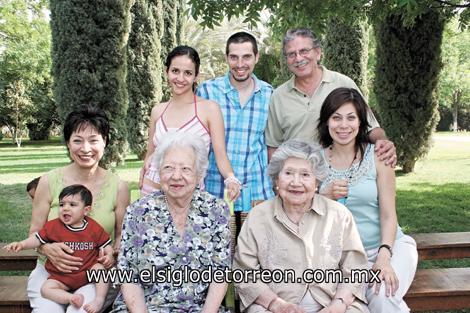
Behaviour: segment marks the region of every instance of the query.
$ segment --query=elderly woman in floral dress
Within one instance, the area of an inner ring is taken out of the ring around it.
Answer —
[[[226,283],[180,280],[183,271],[224,270],[230,266],[230,244],[229,211],[224,202],[207,193],[196,188],[200,178],[204,176],[207,166],[207,155],[203,141],[199,137],[189,134],[173,133],[166,136],[157,149],[155,156],[155,163],[158,167],[162,192],[155,192],[139,200],[128,207],[123,226],[121,248],[118,260],[118,270],[132,270],[133,276],[131,282],[122,284],[121,292],[114,305],[114,312],[227,312],[221,305],[227,287]],[[145,279],[139,272],[152,271],[162,274],[159,281]],[[176,280],[162,279],[163,275],[173,275]]]

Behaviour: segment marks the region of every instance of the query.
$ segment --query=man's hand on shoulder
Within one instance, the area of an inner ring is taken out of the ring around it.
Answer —
[[[384,139],[380,139],[375,142],[375,153],[376,151],[378,157],[381,161],[385,161],[385,165],[389,165],[393,168],[395,167],[397,163],[397,159],[396,150],[394,143],[392,141]]]

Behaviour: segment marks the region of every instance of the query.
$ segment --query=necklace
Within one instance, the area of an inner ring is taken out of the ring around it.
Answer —
[[[355,168],[354,163],[357,158],[357,153],[355,153],[353,160],[352,160],[350,165],[348,168],[345,177],[349,180],[352,178],[354,173],[356,172],[357,168]],[[333,145],[330,145],[329,149],[328,162],[328,166],[331,171],[332,169],[332,160],[333,150]]]
[[[167,196],[164,194],[163,193],[164,202],[168,209],[169,211],[170,209],[170,205],[168,201]],[[183,209],[188,210],[190,208],[192,200],[191,202],[190,200],[189,204]]]

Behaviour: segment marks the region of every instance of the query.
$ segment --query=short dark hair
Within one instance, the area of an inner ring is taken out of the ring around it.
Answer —
[[[258,49],[257,42],[254,36],[246,32],[241,31],[243,32],[238,32],[231,35],[228,39],[226,45],[226,55],[230,54],[229,53],[229,45],[233,43],[238,44],[247,42],[251,42],[254,54],[257,55],[258,53]]]
[[[328,147],[334,142],[330,135],[328,127],[328,120],[340,107],[346,103],[352,103],[356,109],[360,123],[358,133],[355,142],[356,151],[360,151],[362,157],[364,153],[364,145],[371,142],[368,136],[369,123],[367,119],[368,113],[368,106],[364,99],[359,92],[359,91],[353,88],[337,88],[328,95],[324,101],[321,108],[319,121],[317,127],[319,143],[324,147]]]
[[[29,182],[26,186],[26,192],[28,192],[33,189],[37,188],[37,186],[41,177],[37,177],[35,178]]]
[[[199,73],[200,63],[200,58],[198,52],[193,48],[189,46],[181,45],[176,47],[167,55],[167,57],[165,62],[166,70],[167,72],[169,68],[173,59],[174,58],[178,56],[187,56],[192,60],[195,65],[195,73],[196,77]]]
[[[66,143],[70,140],[71,135],[75,132],[80,130],[88,126],[93,126],[103,138],[107,147],[109,140],[109,136],[110,126],[108,118],[104,111],[99,108],[88,105],[84,105],[78,109],[71,112],[67,117],[64,123],[64,139]]]
[[[78,184],[73,184],[75,185],[71,185],[64,188],[59,195],[59,201],[62,201],[63,198],[70,195],[75,195],[79,194],[85,206],[90,206],[92,205],[93,197],[90,191],[85,186]]]

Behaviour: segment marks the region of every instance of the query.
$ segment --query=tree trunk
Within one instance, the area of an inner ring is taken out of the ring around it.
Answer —
[[[458,89],[459,90],[454,91],[452,98],[453,101],[452,106],[452,113],[453,119],[452,130],[454,131],[458,131],[458,112],[461,98],[462,94],[462,90]]]
[[[405,163],[402,164],[402,170],[404,174],[408,173],[413,172],[416,161],[412,160],[410,160]]]

